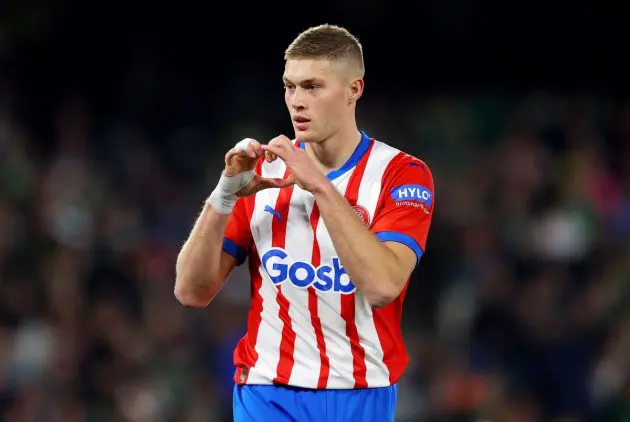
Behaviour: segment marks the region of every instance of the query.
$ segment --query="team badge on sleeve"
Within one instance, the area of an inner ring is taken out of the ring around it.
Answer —
[[[370,220],[369,212],[368,212],[366,208],[360,205],[354,205],[352,208],[353,210],[366,226],[369,226]]]

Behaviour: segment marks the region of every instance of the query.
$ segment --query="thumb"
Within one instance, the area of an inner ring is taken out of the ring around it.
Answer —
[[[288,178],[287,180],[280,178],[268,178],[258,177],[257,180],[257,186],[258,190],[273,188],[281,188],[288,187],[294,183],[289,183]]]
[[[296,184],[296,180],[294,175],[291,172],[291,175],[290,173],[285,181],[287,185],[292,185]]]

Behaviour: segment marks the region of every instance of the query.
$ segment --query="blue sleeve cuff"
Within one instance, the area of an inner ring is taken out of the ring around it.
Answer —
[[[236,260],[238,265],[240,265],[245,261],[247,254],[245,250],[244,250],[234,242],[228,238],[224,238],[223,246],[223,250],[227,253],[233,256]]]
[[[384,231],[374,234],[378,239],[383,242],[389,241],[403,244],[410,248],[416,254],[417,260],[416,265],[418,264],[423,254],[423,250],[416,241],[410,236],[406,234],[395,232]]]

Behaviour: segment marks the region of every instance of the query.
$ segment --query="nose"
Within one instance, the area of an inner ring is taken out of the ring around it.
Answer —
[[[305,95],[304,90],[298,87],[291,94],[289,99],[291,107],[296,111],[300,111],[304,110],[306,105],[305,100]]]

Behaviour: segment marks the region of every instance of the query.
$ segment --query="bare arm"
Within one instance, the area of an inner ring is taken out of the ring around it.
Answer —
[[[343,265],[357,289],[363,293],[370,304],[375,307],[381,307],[390,303],[399,295],[416,264],[416,255],[406,246],[392,242],[382,242],[376,238],[356,215],[344,198],[327,180],[322,180],[322,187],[313,191],[322,216],[325,222],[336,250]]]
[[[226,165],[219,183],[204,206],[177,258],[176,267],[176,276],[174,292],[175,296],[183,305],[191,307],[206,307],[219,292],[229,274],[238,263],[234,257],[223,251],[223,243],[227,225],[238,198],[251,195],[262,189],[271,188],[281,188],[288,185],[285,180],[263,178],[253,173],[256,163],[263,153],[261,146],[256,140],[246,139],[239,143],[226,154],[225,159]]]
[[[204,307],[217,295],[226,279],[237,263],[234,257],[222,250],[224,235],[229,216],[216,212],[209,204],[205,205],[190,234],[183,246],[177,258],[176,267],[175,295],[179,302],[186,306],[195,307]]]

